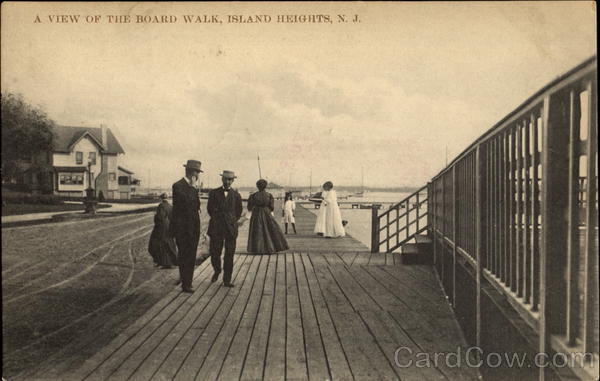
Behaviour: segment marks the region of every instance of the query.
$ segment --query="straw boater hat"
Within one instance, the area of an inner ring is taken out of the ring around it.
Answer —
[[[196,160],[191,159],[187,161],[187,163],[183,166],[190,169],[196,170],[200,172],[204,172],[201,169],[201,162]]]
[[[222,170],[224,171],[219,175],[225,178],[228,178],[233,179],[237,178],[237,175],[236,177],[233,171],[226,170]]]

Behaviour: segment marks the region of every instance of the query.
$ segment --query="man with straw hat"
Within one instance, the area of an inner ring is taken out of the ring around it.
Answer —
[[[200,234],[200,201],[198,183],[199,174],[203,172],[201,169],[201,162],[196,160],[191,159],[184,165],[185,169],[185,177],[172,185],[173,205],[171,228],[175,238],[178,249],[178,260],[181,284],[183,292],[191,293],[194,292],[192,285],[193,274],[196,260],[196,255]]]
[[[236,177],[233,171],[225,170],[221,173],[223,186],[209,191],[207,209],[210,219],[207,233],[210,238],[210,249],[211,261],[214,271],[211,282],[216,282],[222,270],[224,271],[223,278],[223,283],[225,287],[233,287],[234,285],[231,281],[233,266],[233,258],[236,248],[236,241],[238,233],[238,222],[242,214],[242,199],[239,193],[230,187]],[[221,260],[221,256],[224,245],[225,251],[222,267]]]

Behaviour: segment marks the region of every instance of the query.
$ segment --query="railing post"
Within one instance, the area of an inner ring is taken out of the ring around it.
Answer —
[[[518,122],[515,130],[516,136],[515,142],[516,146],[515,152],[516,156],[515,158],[516,162],[516,204],[515,202],[516,213],[515,226],[516,224],[515,237],[515,258],[516,256],[515,265],[515,291],[519,297],[522,295],[522,289],[523,285],[522,276],[523,276],[521,252],[521,244],[523,240],[521,227],[522,215],[523,211],[522,206],[522,189],[523,191],[522,182],[522,133],[520,124]]]
[[[584,322],[582,331],[583,349],[585,353],[598,351],[597,343],[594,343],[595,332],[594,311],[597,311],[595,306],[598,298],[598,277],[597,270],[598,253],[594,246],[598,236],[595,227],[598,222],[597,207],[597,188],[597,140],[597,85],[595,81],[589,81],[586,85],[586,89],[588,93],[588,101],[587,108],[588,118],[586,149],[587,168],[586,197],[586,206],[585,225],[586,223],[584,250],[585,254],[584,261],[585,290],[584,295]]]
[[[558,94],[544,98],[543,114],[542,179],[542,205],[541,209],[542,219],[540,263],[540,290],[539,353],[549,353],[551,335],[561,333],[561,322],[566,322],[565,305],[566,299],[563,275],[565,268],[565,256],[567,239],[565,225],[565,217],[568,210],[568,159],[568,149],[569,129],[565,100]],[[547,367],[540,367],[539,372],[540,381],[545,380]]]
[[[443,284],[446,279],[446,267],[448,252],[446,242],[444,238],[446,237],[448,224],[447,195],[448,192],[447,187],[447,172],[442,175],[441,179],[442,183],[442,207],[441,214],[442,218],[441,227],[441,256],[440,254],[442,274],[441,278]]]
[[[410,235],[410,229],[409,231],[410,221],[409,217],[410,211],[410,201],[409,203],[410,198],[410,197],[406,199],[406,204],[405,208],[406,212],[405,216],[405,220],[406,234],[405,238],[408,238]]]
[[[417,193],[416,196],[416,232],[420,231],[419,230],[419,225],[420,211],[419,213],[420,205],[419,201],[420,203],[419,193]]]
[[[456,232],[457,230],[457,193],[456,189],[457,185],[457,180],[456,171],[457,163],[452,168],[452,239],[453,243],[452,250],[452,304],[456,309],[456,270],[457,242],[456,243],[457,236]]]
[[[516,291],[517,285],[517,252],[516,248],[517,236],[517,220],[515,216],[517,213],[517,204],[515,195],[517,191],[517,177],[516,173],[517,163],[516,156],[517,128],[516,126],[511,129],[509,137],[510,174],[509,195],[508,206],[509,210],[509,275],[507,285],[512,291]]]
[[[438,258],[437,249],[437,237],[436,233],[437,223],[437,209],[438,205],[437,200],[437,193],[436,188],[437,184],[437,180],[430,181],[429,187],[431,187],[430,199],[428,201],[428,210],[430,210],[430,216],[428,216],[428,223],[431,228],[432,234],[431,238],[433,243],[433,262],[437,270],[437,262]]]
[[[476,251],[476,260],[477,264],[476,271],[476,345],[481,349],[482,341],[482,316],[481,312],[482,308],[481,303],[482,292],[481,287],[482,271],[483,267],[482,260],[483,256],[482,253],[485,246],[482,234],[484,230],[482,226],[484,222],[483,215],[483,196],[484,194],[482,181],[483,179],[483,170],[481,149],[481,145],[478,145],[476,151],[475,187],[476,209],[476,238],[475,236],[476,243],[475,247]]]
[[[569,147],[569,174],[568,207],[569,208],[567,226],[568,235],[567,250],[567,297],[566,338],[568,346],[574,346],[576,343],[576,331],[579,323],[578,298],[578,285],[579,259],[580,255],[579,246],[579,207],[578,203],[579,169],[579,152],[577,142],[579,138],[579,119],[580,115],[579,104],[576,98],[579,94],[571,89],[569,100],[570,115],[569,122],[570,126]]]
[[[540,133],[538,130],[539,128],[539,124],[536,117],[536,125],[533,131],[533,138],[532,136],[534,154],[532,156],[532,165],[533,169],[532,176],[532,190],[531,195],[533,201],[531,206],[532,208],[532,238],[531,236],[533,258],[532,265],[532,311],[538,311],[539,307],[539,301],[540,285],[539,281],[540,269],[539,271],[540,262],[539,258],[540,244],[539,240],[540,228],[541,226],[538,219],[540,214],[541,201],[540,198],[540,177],[538,171],[540,160],[540,156],[539,151],[541,147],[538,142]]]
[[[371,253],[379,253],[379,228],[380,230],[379,221],[378,211],[375,207],[371,207],[371,228],[372,226],[371,233]]]

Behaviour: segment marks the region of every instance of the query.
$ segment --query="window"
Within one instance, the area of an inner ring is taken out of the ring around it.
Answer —
[[[76,152],[76,164],[83,164],[83,152],[78,152],[80,151]]]
[[[60,184],[65,185],[82,185],[83,183],[83,175],[79,174],[61,174],[59,178],[60,180]]]
[[[115,181],[116,179],[116,174],[114,172],[110,172],[112,173],[109,173],[109,181]]]
[[[119,175],[118,180],[119,185],[129,185],[129,177],[127,176],[120,176]]]
[[[92,165],[95,165],[96,163],[96,152],[89,152],[89,163],[90,161]]]

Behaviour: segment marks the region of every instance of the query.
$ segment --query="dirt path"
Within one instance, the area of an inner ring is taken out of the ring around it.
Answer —
[[[153,224],[153,213],[144,213],[102,219],[2,229],[3,369],[3,377],[10,379],[27,379],[46,367],[66,372],[79,366],[82,361],[93,354],[175,287],[178,269],[162,270],[156,268],[147,252],[148,240]],[[206,220],[201,228],[206,230]]]

